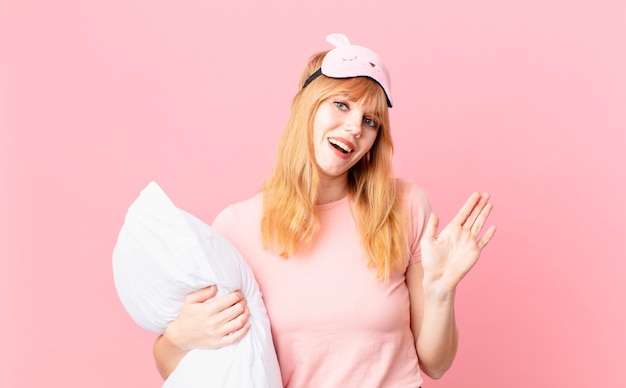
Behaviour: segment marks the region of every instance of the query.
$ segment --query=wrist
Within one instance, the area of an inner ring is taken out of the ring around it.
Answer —
[[[426,300],[437,302],[445,302],[454,301],[455,296],[456,292],[456,287],[451,287],[445,284],[441,281],[428,281],[427,282],[425,278],[422,284],[424,292],[424,296]]]
[[[169,325],[166,329],[163,334],[161,339],[167,347],[172,352],[182,353],[186,352],[191,349],[186,347],[184,342],[178,331],[174,325]]]

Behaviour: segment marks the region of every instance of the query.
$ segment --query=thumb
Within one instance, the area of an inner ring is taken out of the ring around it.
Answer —
[[[207,287],[188,294],[185,300],[185,304],[202,303],[209,299],[214,297],[217,292],[217,285],[212,285]]]

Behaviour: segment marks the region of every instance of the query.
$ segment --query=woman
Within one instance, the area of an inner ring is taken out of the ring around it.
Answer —
[[[377,54],[364,47],[351,45],[344,35],[334,34],[327,38],[337,48],[312,57],[302,77],[300,89],[293,100],[291,115],[280,140],[276,166],[261,192],[250,199],[228,207],[214,220],[213,227],[231,241],[248,261],[259,283],[270,319],[284,385],[290,387],[420,387],[423,381],[421,371],[434,378],[441,377],[450,366],[456,354],[458,338],[454,312],[454,298],[457,285],[478,260],[481,251],[494,235],[495,227],[491,227],[479,237],[492,207],[488,194],[472,194],[449,225],[437,234],[438,218],[431,210],[425,194],[416,186],[396,180],[392,172],[392,147],[388,111],[392,104],[388,72]],[[190,294],[180,315],[155,342],[154,353],[160,373],[166,378],[189,349],[220,347],[236,342],[247,334],[249,313],[243,295],[239,291],[208,301],[216,294],[215,286]]]

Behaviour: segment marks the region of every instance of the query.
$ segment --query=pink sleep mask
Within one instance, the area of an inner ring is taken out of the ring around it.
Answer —
[[[338,78],[369,77],[378,83],[386,94],[388,107],[392,107],[390,88],[390,79],[389,72],[379,56],[373,51],[365,47],[351,44],[346,36],[338,33],[334,33],[327,36],[326,40],[336,47],[328,52],[323,60],[321,67],[308,78],[302,87],[304,88],[321,74],[331,78]]]

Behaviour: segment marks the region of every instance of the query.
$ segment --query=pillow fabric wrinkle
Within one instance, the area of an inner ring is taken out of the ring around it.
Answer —
[[[189,351],[164,383],[164,388],[225,387],[282,387],[281,376],[271,334],[269,321],[259,288],[250,268],[238,251],[223,237],[208,225],[191,214],[177,208],[158,185],[151,181],[129,208],[113,252],[113,273],[116,290],[124,307],[133,320],[144,329],[161,334],[170,322],[177,317],[189,293],[211,285],[218,285],[217,297],[239,289],[244,293],[250,313],[251,328],[247,335],[237,343],[217,349],[196,349]]]

